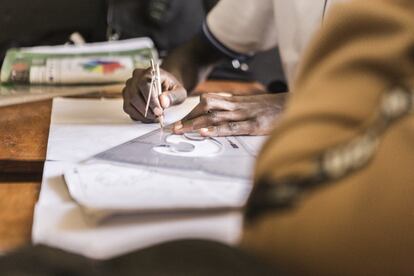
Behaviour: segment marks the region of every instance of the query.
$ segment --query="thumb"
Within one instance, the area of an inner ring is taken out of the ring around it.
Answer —
[[[162,108],[168,108],[171,106],[176,105],[181,103],[185,100],[187,96],[187,92],[185,88],[181,86],[180,86],[176,88],[175,89],[166,91],[161,94],[159,99]]]

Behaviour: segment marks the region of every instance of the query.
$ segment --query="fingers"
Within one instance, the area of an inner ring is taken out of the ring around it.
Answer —
[[[185,88],[181,85],[173,75],[161,69],[160,72],[161,90],[161,95],[157,94],[156,83],[153,84],[153,93],[151,93],[150,107],[153,112],[156,116],[161,116],[163,113],[163,109],[182,103],[187,97],[187,92]],[[146,83],[142,83],[141,91],[147,90],[149,92],[143,94],[147,101],[151,85],[151,81],[147,81]],[[147,74],[151,74],[151,69],[145,73]]]
[[[160,97],[160,103],[162,107],[164,109],[174,105],[180,104],[181,103],[186,99],[187,95],[187,91],[181,86],[177,86],[179,87],[175,87],[175,89],[168,91],[163,92],[161,96]]]
[[[124,101],[123,106],[124,111],[134,120],[145,122],[154,122],[156,118],[154,114],[150,111],[147,117],[144,116],[145,112],[145,99],[142,92],[143,88],[140,88],[140,82],[144,83],[148,80],[146,74],[146,70],[136,69],[133,74],[133,77],[127,80],[126,85],[123,90],[123,97]]]
[[[225,97],[215,94],[207,94],[202,96],[200,103],[181,121],[176,123],[173,129],[174,133],[179,134],[190,132],[199,131],[201,135],[208,136],[246,135],[265,135],[270,133],[274,125],[274,120],[281,111],[283,104],[278,97],[271,95],[261,95],[244,97],[240,96]]]
[[[143,99],[143,104],[144,105],[139,108],[144,108],[145,110],[144,114],[153,114],[156,116],[161,116],[163,113],[163,109],[160,104],[158,92],[156,87],[156,83],[152,80],[148,81],[150,82],[140,82],[139,85],[139,90],[141,95]],[[147,104],[149,105],[147,111]]]
[[[123,102],[123,110],[134,120],[141,121],[146,118],[144,118],[139,110],[138,110],[132,105],[131,101],[135,101],[134,96],[136,93],[136,89],[134,88],[133,81],[134,80],[130,79],[126,82],[126,85],[123,90],[122,93],[124,101]]]
[[[209,112],[218,110],[225,111],[233,111],[237,109],[237,104],[231,101],[230,97],[213,94],[205,94],[200,96],[200,102],[188,115],[183,118],[183,121],[190,120],[197,117],[201,116]]]
[[[241,110],[234,111],[211,111],[206,114],[190,120],[177,123],[172,130],[177,134],[182,134],[186,132],[190,132],[211,126],[219,125],[228,122],[244,121],[250,118],[248,112]]]
[[[161,77],[161,84],[163,92],[162,97],[158,94],[153,82],[153,90],[150,96],[150,92],[152,77],[151,67],[144,70],[140,69],[136,69],[133,74],[133,77],[127,81],[126,86],[123,91],[124,105],[124,110],[132,119],[147,122],[156,122],[158,117],[162,116],[164,108],[183,102],[187,96],[187,92],[183,86],[176,80],[174,76],[163,70],[161,70],[160,79]],[[149,104],[149,109],[147,110],[147,101]]]
[[[140,108],[136,106],[138,106],[142,100],[138,100],[138,101],[132,96],[126,95],[130,93],[128,93],[128,89],[124,87],[123,94],[124,99],[123,108],[124,112],[128,114],[131,118],[132,119],[136,121],[141,121],[147,123],[153,122],[155,120],[155,116],[147,116],[147,118],[145,118],[143,114],[140,112]]]
[[[164,73],[160,77],[164,80],[162,84],[163,88],[163,92],[160,97],[160,102],[162,107],[165,108],[182,103],[187,97],[187,92],[186,90],[180,82],[171,74],[165,71],[161,71]]]
[[[224,122],[245,120],[248,118],[248,114],[243,110],[237,110],[237,103],[231,100],[231,95],[227,94],[226,95],[210,94],[203,94],[200,98],[200,102],[182,121],[175,124],[173,131],[177,134],[182,134],[186,132],[191,132],[198,129],[214,125],[218,125]]]
[[[256,125],[254,120],[248,120],[250,121],[234,122],[224,123],[220,125],[216,126],[211,126],[207,128],[204,128],[200,129],[200,133],[202,136],[211,137],[233,136],[244,135],[252,135],[254,134],[255,126]]]

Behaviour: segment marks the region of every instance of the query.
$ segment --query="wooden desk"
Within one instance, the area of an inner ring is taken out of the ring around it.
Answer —
[[[46,152],[51,110],[51,101],[44,101],[21,105],[0,108],[0,181],[10,181],[20,177],[20,180],[41,180],[41,175]]]
[[[33,209],[38,197],[40,189],[41,177],[46,154],[51,112],[51,100],[15,106],[0,108],[0,251],[10,250],[29,243],[31,235],[31,227],[33,220]],[[241,94],[248,94],[259,91],[264,91],[264,87],[256,83],[246,83],[215,81],[209,81],[199,86],[195,91],[204,92],[216,92],[229,91]]]

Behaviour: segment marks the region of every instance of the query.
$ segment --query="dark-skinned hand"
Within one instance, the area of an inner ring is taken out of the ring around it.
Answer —
[[[275,120],[282,110],[287,97],[288,93],[276,94],[264,94],[248,96],[235,96],[226,93],[216,94],[210,93],[201,95],[200,103],[181,121],[174,124],[173,131],[176,134],[182,134],[188,132],[198,132],[203,136],[221,136],[244,135],[266,135],[270,133],[274,126]]]
[[[173,75],[164,70],[160,69],[161,84],[163,93],[159,96],[154,93],[152,93],[147,117],[145,119],[145,110],[151,83],[151,68],[143,70],[139,68],[135,70],[132,77],[126,82],[126,86],[123,90],[123,96],[124,102],[123,109],[133,120],[140,121],[147,123],[151,123],[158,122],[158,118],[163,115],[164,109],[183,102],[187,96],[187,91]]]

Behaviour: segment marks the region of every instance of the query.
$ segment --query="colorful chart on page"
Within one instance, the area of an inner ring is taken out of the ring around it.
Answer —
[[[93,60],[92,60],[88,62],[83,64],[83,68],[87,71],[106,75],[107,74],[111,74],[115,72],[115,71],[119,69],[123,69],[125,67],[117,61]]]

